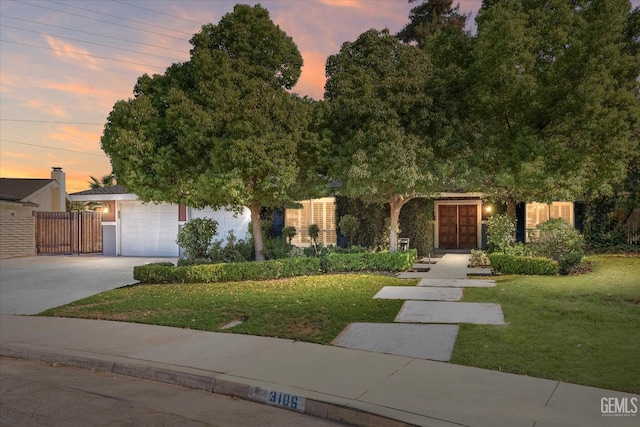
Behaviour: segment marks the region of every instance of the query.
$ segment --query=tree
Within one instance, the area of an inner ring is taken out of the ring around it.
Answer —
[[[190,61],[170,66],[163,75],[141,76],[134,89],[134,99],[117,102],[109,116],[102,140],[102,148],[111,158],[113,169],[120,181],[143,200],[180,203],[195,207],[232,208],[247,207],[251,212],[256,260],[264,260],[260,214],[262,207],[277,207],[296,199],[296,192],[304,188],[305,180],[316,175],[300,169],[298,155],[304,136],[308,136],[308,120],[311,101],[288,93],[301,75],[302,57],[293,40],[270,20],[268,11],[260,6],[236,5],[233,12],[225,15],[217,25],[207,24],[191,40]]]
[[[88,183],[91,189],[106,187],[113,186],[115,185],[115,176],[112,174],[102,176],[100,179],[90,175],[90,181]]]
[[[339,222],[339,226],[340,230],[349,240],[349,247],[353,246],[353,241],[358,232],[360,225],[360,220],[356,216],[349,214],[342,216]]]
[[[466,23],[467,16],[459,14],[459,5],[452,7],[453,0],[422,0],[423,3],[411,9],[409,17],[410,22],[398,33],[398,38],[405,43],[410,43],[415,42],[418,46],[423,47],[429,37],[440,31],[463,33]],[[419,0],[409,0],[409,3],[414,3]]]
[[[473,52],[474,61],[469,70],[475,82],[469,98],[472,109],[473,127],[476,133],[474,152],[476,177],[480,185],[495,198],[508,201],[508,214],[515,214],[515,201],[533,201],[572,200],[584,194],[600,194],[610,192],[613,186],[625,177],[630,153],[637,149],[630,137],[640,118],[637,93],[640,58],[626,50],[625,33],[630,6],[628,0],[578,2],[556,0],[542,4],[538,2],[486,1],[477,18],[478,30]]]
[[[428,58],[422,50],[401,43],[387,31],[368,30],[355,41],[344,43],[339,53],[328,58],[326,68],[327,79],[325,97],[330,106],[328,123],[333,135],[330,175],[342,184],[338,189],[341,195],[359,198],[370,203],[390,203],[390,250],[396,251],[398,220],[402,206],[414,197],[429,194],[439,187],[442,164],[434,161],[439,142],[428,137],[425,129],[429,126],[431,98],[425,94],[430,68]]]
[[[205,259],[209,257],[209,250],[212,244],[213,237],[217,235],[219,222],[209,218],[194,218],[185,224],[179,231],[177,235],[176,243],[184,249],[185,254],[188,259]]]

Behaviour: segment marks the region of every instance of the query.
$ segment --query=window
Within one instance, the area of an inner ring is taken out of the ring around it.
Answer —
[[[573,208],[574,206],[572,202],[555,202],[547,204],[533,202],[526,205],[526,236],[528,241],[529,235],[535,231],[537,225],[543,223],[552,218],[561,218],[569,224],[573,226],[574,222]]]
[[[318,239],[318,243],[325,245],[335,245],[337,242],[335,218],[335,198],[323,198],[298,202],[302,205],[302,209],[286,209],[285,214],[285,226],[295,226],[297,234],[292,241],[293,244],[300,246],[309,246],[311,242],[308,231],[309,224],[317,224],[320,230]]]

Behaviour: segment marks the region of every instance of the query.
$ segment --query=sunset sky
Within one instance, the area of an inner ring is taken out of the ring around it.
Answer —
[[[0,0],[0,177],[48,178],[52,166],[61,166],[67,174],[67,191],[71,193],[87,189],[90,175],[98,177],[111,173],[109,160],[100,148],[100,138],[106,118],[117,100],[130,98],[137,78],[144,73],[162,73],[171,63],[189,60],[190,37],[208,22],[217,24],[223,15],[232,11],[238,0],[142,0],[24,1]],[[343,42],[352,41],[369,28],[388,29],[394,34],[407,23],[410,9],[414,6],[405,0],[264,0],[241,2],[252,5],[259,3],[269,11],[272,20],[294,40],[305,59],[302,75],[293,91],[322,100],[325,80],[324,69],[326,57],[338,52]],[[482,0],[461,0],[460,11],[471,15],[471,25]],[[634,7],[640,5],[640,0],[633,0]]]

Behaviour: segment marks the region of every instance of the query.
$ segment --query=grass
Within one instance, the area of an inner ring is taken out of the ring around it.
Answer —
[[[404,302],[395,300],[373,300],[373,296],[384,286],[409,285],[417,283],[382,275],[368,274],[342,274],[309,276],[277,280],[203,284],[138,285],[113,290],[80,300],[64,306],[45,311],[40,315],[125,321],[220,332],[223,325],[235,320],[245,321],[227,332],[285,338],[328,345],[350,322],[392,322]]]
[[[507,326],[461,325],[451,363],[460,364],[640,394],[640,257],[592,256],[593,273],[576,276],[498,276],[496,288],[465,288],[464,301],[501,303]],[[392,322],[404,302],[396,300],[372,300],[373,296],[384,286],[411,285],[417,282],[370,274],[337,274],[264,281],[183,285],[136,285],[107,292],[47,311],[41,315],[128,321],[220,332],[220,327],[234,320],[245,321],[227,332],[285,338],[323,344],[330,343],[350,322]]]
[[[465,290],[464,301],[500,303],[508,326],[461,325],[451,363],[466,365],[634,393],[640,393],[640,257],[610,256],[595,256],[590,258],[594,266],[593,273],[576,276],[505,276],[497,278],[495,288],[469,288]]]

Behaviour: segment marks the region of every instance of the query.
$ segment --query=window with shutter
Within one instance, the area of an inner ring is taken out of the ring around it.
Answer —
[[[573,203],[567,202],[555,202],[550,205],[551,218],[561,218],[569,224],[573,226]]]
[[[561,218],[571,225],[574,226],[573,203],[571,202],[554,202],[550,204],[537,203],[536,202],[527,204],[525,209],[526,221],[526,237],[529,241],[529,236],[534,233],[537,225],[545,222],[551,218]]]
[[[300,209],[287,209],[285,212],[285,225],[296,227],[297,234],[292,241],[293,245],[308,246],[312,243],[308,233],[308,228],[310,224],[317,224],[320,230],[318,241],[324,245],[334,245],[338,242],[335,227],[335,198],[323,198],[299,202],[303,207]]]

